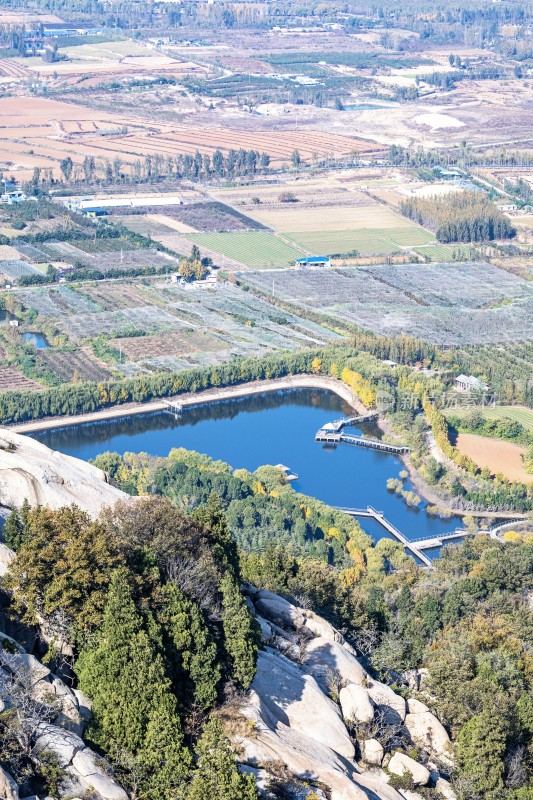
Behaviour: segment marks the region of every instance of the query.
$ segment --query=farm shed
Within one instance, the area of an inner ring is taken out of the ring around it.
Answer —
[[[307,257],[296,259],[295,264],[300,267],[331,267],[331,261],[329,257],[325,256],[314,256],[312,257]]]
[[[105,216],[107,212],[103,208],[99,207],[90,207],[82,209],[84,214],[89,217],[94,218]]]

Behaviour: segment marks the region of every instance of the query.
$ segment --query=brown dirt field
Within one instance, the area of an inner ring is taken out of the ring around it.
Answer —
[[[34,391],[41,390],[43,387],[36,382],[28,378],[20,371],[16,369],[8,367],[0,368],[0,392],[11,391]]]
[[[117,338],[111,341],[112,345],[120,348],[129,360],[136,361],[144,359],[175,355],[185,355],[195,352],[218,352],[224,345],[215,337],[204,331],[185,331],[181,333],[167,333],[150,336]]]
[[[198,232],[196,228],[163,214],[147,214],[146,216],[147,220],[156,222],[180,233],[191,233]]]
[[[52,167],[59,176],[59,161],[69,154],[78,164],[88,155],[112,160],[117,154],[126,165],[148,154],[155,154],[177,156],[199,152],[212,155],[218,147],[223,151],[242,148],[269,153],[273,167],[289,161],[294,150],[298,149],[304,161],[329,154],[341,156],[354,152],[371,153],[381,150],[381,146],[364,140],[334,133],[304,130],[262,131],[237,131],[222,127],[199,127],[169,124],[137,117],[133,114],[106,112],[50,99],[32,97],[30,101],[18,98],[0,98],[0,161],[19,165],[28,170],[35,166]],[[127,128],[127,134],[102,137],[96,133],[103,128],[116,130]]]
[[[303,210],[298,208],[299,204],[286,204],[284,209],[268,211],[253,211],[253,216],[266,225],[277,230],[289,232],[340,231],[363,228],[410,227],[410,221],[381,206],[339,207],[319,207]]]
[[[103,286],[93,285],[83,287],[83,294],[87,295],[106,311],[114,311],[118,308],[133,308],[147,305],[149,302],[146,297],[133,286],[129,286],[123,283],[115,284],[111,283]]]
[[[494,473],[500,473],[510,480],[523,483],[533,481],[533,476],[525,471],[521,457],[526,448],[512,443],[471,434],[460,433],[457,438],[456,446],[460,452],[470,457],[480,468],[487,467]]]

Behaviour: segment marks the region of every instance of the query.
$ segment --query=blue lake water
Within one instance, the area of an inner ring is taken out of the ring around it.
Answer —
[[[292,485],[296,490],[318,498],[334,506],[364,508],[369,505],[379,510],[410,539],[432,536],[452,531],[462,523],[459,517],[444,520],[427,515],[424,502],[418,509],[410,509],[401,498],[387,491],[386,480],[397,476],[404,465],[398,457],[364,448],[343,444],[333,447],[314,442],[315,433],[325,423],[350,413],[351,408],[335,394],[324,390],[294,389],[186,408],[179,420],[166,411],[38,432],[32,436],[52,448],[87,461],[104,451],[127,452],[145,452],[165,457],[173,447],[182,447],[197,451],[227,462],[235,468],[254,470],[264,464],[284,464],[300,476]],[[384,529],[374,520],[360,519],[362,527],[376,539],[384,535]],[[379,429],[372,425],[352,429],[370,436],[380,436]]]
[[[39,349],[46,349],[50,347],[48,342],[43,334],[32,332],[26,332],[22,334],[22,340],[28,343]]]

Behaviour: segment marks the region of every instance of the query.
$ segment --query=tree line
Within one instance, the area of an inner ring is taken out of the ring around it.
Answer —
[[[138,158],[131,164],[125,165],[119,155],[112,160],[90,156],[85,156],[81,164],[75,163],[69,155],[60,161],[60,168],[65,182],[91,184],[95,182],[112,183],[128,182],[139,183],[154,183],[164,178],[169,179],[208,180],[268,173],[270,164],[270,154],[252,149],[230,149],[225,153],[219,147],[211,155],[197,151],[193,154],[180,154],[176,156],[157,154],[148,154],[142,159]]]
[[[400,212],[417,223],[434,231],[438,240],[445,243],[456,242],[478,242],[512,238],[516,235],[516,230],[509,219],[495,207],[494,203],[479,191],[455,192],[442,197],[408,198],[400,203]]]

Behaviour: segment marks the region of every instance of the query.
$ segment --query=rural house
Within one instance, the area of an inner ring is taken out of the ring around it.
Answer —
[[[487,391],[489,387],[486,383],[473,376],[468,376],[461,373],[455,380],[457,390],[461,392],[473,392],[471,391],[482,392]]]

